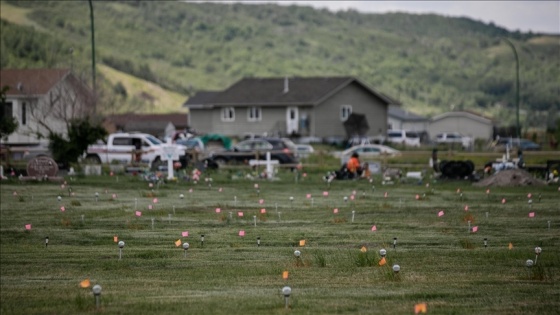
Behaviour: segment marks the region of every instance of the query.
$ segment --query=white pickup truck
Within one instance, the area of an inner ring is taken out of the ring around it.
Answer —
[[[87,150],[84,156],[86,162],[94,164],[119,162],[125,164],[130,164],[134,162],[148,164],[151,169],[157,169],[161,166],[166,166],[165,157],[167,144],[152,135],[143,133],[114,133],[109,135],[105,142],[101,144],[95,144],[88,146]],[[188,161],[185,154],[186,146],[175,144],[171,144],[180,152],[179,157],[182,167],[186,167]]]

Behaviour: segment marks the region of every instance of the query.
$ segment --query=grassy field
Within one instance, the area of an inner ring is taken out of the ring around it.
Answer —
[[[414,314],[415,304],[426,303],[429,314],[558,314],[560,307],[560,192],[557,186],[505,188],[478,188],[467,182],[426,182],[415,184],[382,185],[380,179],[333,182],[329,187],[321,178],[322,173],[312,172],[296,181],[293,173],[281,171],[279,181],[232,179],[230,172],[208,174],[198,183],[180,181],[151,186],[147,181],[129,175],[66,178],[67,183],[25,183],[9,180],[1,182],[0,242],[1,274],[1,314],[287,314]],[[102,285],[100,305],[97,310],[91,286]],[[536,264],[530,270],[525,266],[527,259],[535,260],[535,246],[543,248]],[[293,289],[286,310],[281,288],[288,285]],[[387,249],[386,265],[378,266],[381,248]],[[119,249],[114,240],[115,235],[126,244],[119,260]],[[185,258],[184,249],[174,243],[179,240],[191,243]],[[82,289],[80,282],[88,278],[92,285]],[[394,263],[401,266],[398,275],[391,270]],[[300,259],[293,256],[296,249],[302,252]]]

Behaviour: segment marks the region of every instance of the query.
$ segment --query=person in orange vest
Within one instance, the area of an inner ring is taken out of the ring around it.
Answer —
[[[361,164],[359,159],[359,155],[357,153],[353,153],[351,157],[347,163],[346,167],[349,173],[349,178],[358,178],[361,173]]]

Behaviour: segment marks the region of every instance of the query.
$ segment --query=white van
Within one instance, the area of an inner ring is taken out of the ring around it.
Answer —
[[[420,137],[417,132],[412,131],[400,130],[388,130],[387,135],[387,141],[391,143],[398,144],[403,144],[407,146],[420,147]]]

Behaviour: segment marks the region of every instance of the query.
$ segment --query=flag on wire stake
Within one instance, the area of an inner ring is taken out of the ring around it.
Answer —
[[[86,279],[80,282],[80,287],[84,288],[88,288],[90,285],[90,280],[88,279]]]
[[[423,313],[427,313],[427,304],[425,303],[418,303],[420,304],[416,304],[414,308],[414,313],[417,314]]]

